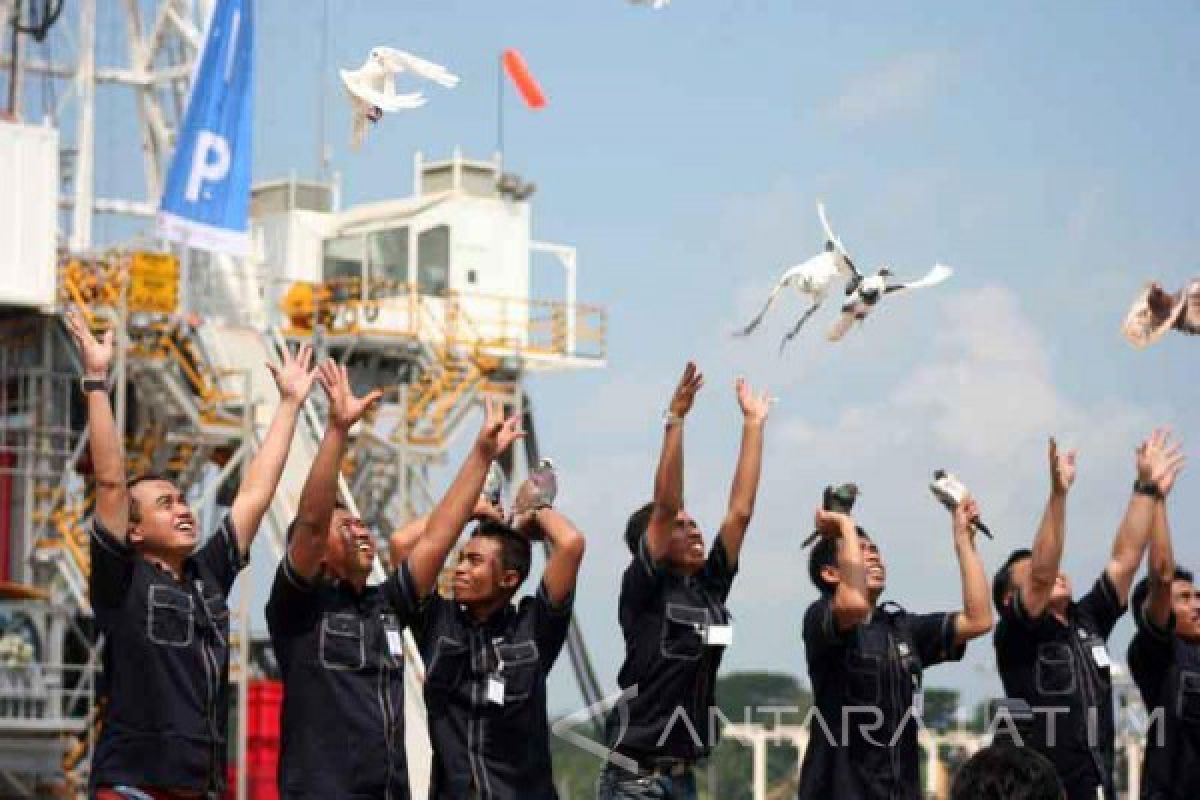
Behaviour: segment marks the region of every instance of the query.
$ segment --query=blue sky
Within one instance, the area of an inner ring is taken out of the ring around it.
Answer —
[[[1200,165],[1195,155],[1200,99],[1200,9],[1189,3],[874,4],[677,0],[658,13],[617,0],[488,3],[451,0],[397,3],[334,1],[328,70],[319,69],[322,3],[266,1],[259,4],[256,177],[312,176],[318,159],[318,90],[325,85],[327,135],[348,204],[408,194],[413,150],[443,158],[458,144],[470,155],[486,158],[496,145],[496,60],[504,47],[519,47],[550,98],[545,112],[528,113],[510,91],[506,108],[506,164],[539,185],[532,204],[536,237],[579,246],[581,300],[608,308],[610,367],[602,372],[557,374],[532,380],[543,447],[561,466],[564,507],[590,536],[577,604],[603,682],[612,687],[622,654],[614,600],[626,559],[620,537],[625,515],[648,496],[659,439],[659,416],[684,360],[695,357],[710,379],[687,430],[687,501],[706,529],[714,533],[723,509],[740,427],[731,382],[740,373],[782,398],[771,418],[762,492],[731,605],[738,627],[724,669],[771,669],[805,675],[799,620],[812,598],[799,545],[824,484],[854,479],[864,488],[860,519],[876,535],[890,568],[888,596],[917,611],[957,607],[959,592],[947,517],[924,489],[931,470],[945,465],[974,487],[998,540],[980,544],[989,573],[1013,547],[1029,543],[1047,490],[1044,443],[1050,433],[1081,449],[1079,482],[1069,508],[1067,567],[1082,590],[1101,570],[1133,477],[1133,449],[1157,421],[1177,426],[1196,453],[1197,343],[1176,335],[1136,353],[1118,335],[1119,322],[1141,283],[1154,276],[1173,289],[1197,273]],[[936,260],[958,269],[951,283],[895,300],[837,347],[819,336],[835,314],[831,303],[781,359],[775,345],[802,305],[786,297],[754,339],[733,341],[727,332],[750,316],[779,272],[814,253],[822,243],[813,204],[819,196],[860,266],[889,263],[902,275],[921,274]],[[384,120],[358,154],[348,151],[349,121],[336,82],[336,66],[356,66],[377,43],[400,47],[446,64],[464,79],[454,92],[431,87],[426,108]],[[986,639],[970,646],[965,666],[931,670],[926,684],[961,687],[973,698],[1000,690]],[[1171,502],[1177,557],[1196,566],[1197,478],[1185,472]],[[564,711],[577,703],[565,658],[553,679],[551,706]],[[100,180],[120,181],[138,162],[113,159],[99,167]],[[1110,645],[1122,660],[1131,625],[1126,617]]]

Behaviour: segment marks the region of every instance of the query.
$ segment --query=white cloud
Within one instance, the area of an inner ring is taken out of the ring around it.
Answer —
[[[920,110],[944,84],[947,74],[955,65],[954,59],[945,53],[929,51],[919,51],[901,55],[849,80],[840,93],[827,108],[827,113],[837,121],[857,125],[873,122],[888,116]]]

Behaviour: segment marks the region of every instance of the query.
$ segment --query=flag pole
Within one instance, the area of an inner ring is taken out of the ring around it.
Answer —
[[[504,86],[503,61],[503,53],[501,53],[497,61],[497,141],[496,150],[499,163],[503,165],[504,135],[504,123],[503,108]]]

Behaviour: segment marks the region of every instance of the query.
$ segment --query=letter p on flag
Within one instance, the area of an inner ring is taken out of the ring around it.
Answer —
[[[202,185],[205,181],[220,182],[228,175],[231,162],[230,148],[226,139],[211,131],[201,129],[196,136],[185,194],[187,200],[194,203],[199,201]]]

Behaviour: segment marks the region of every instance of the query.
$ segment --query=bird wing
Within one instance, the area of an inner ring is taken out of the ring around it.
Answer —
[[[386,112],[395,112],[422,107],[428,101],[421,91],[402,94],[388,93],[385,87],[390,87],[390,76],[381,75],[382,81],[365,79],[360,72],[341,70],[340,74],[344,87],[354,97],[370,105],[375,106]],[[371,83],[381,83],[372,87]]]
[[[746,336],[752,333],[761,323],[766,314],[773,304],[782,290],[787,286],[795,269],[789,269],[780,279],[772,289],[764,305],[755,317],[745,326],[740,331],[735,331],[734,335],[739,336]]]
[[[938,285],[953,275],[953,268],[939,263],[934,266],[926,275],[919,279],[899,284],[889,285],[885,288],[885,293],[889,293],[911,289],[926,288]]]
[[[849,254],[839,237],[833,231],[827,219],[824,205],[822,201],[817,200],[817,209],[819,218],[827,239],[834,243],[836,250],[842,254],[849,261]]]
[[[461,79],[443,66],[416,56],[408,52],[388,47],[375,48],[383,62],[390,68],[396,72],[407,70],[421,77],[434,82],[446,88],[455,88]]]
[[[1186,299],[1182,306],[1182,310],[1174,326],[1184,333],[1193,334],[1200,334],[1200,278],[1191,282],[1184,292]]]

